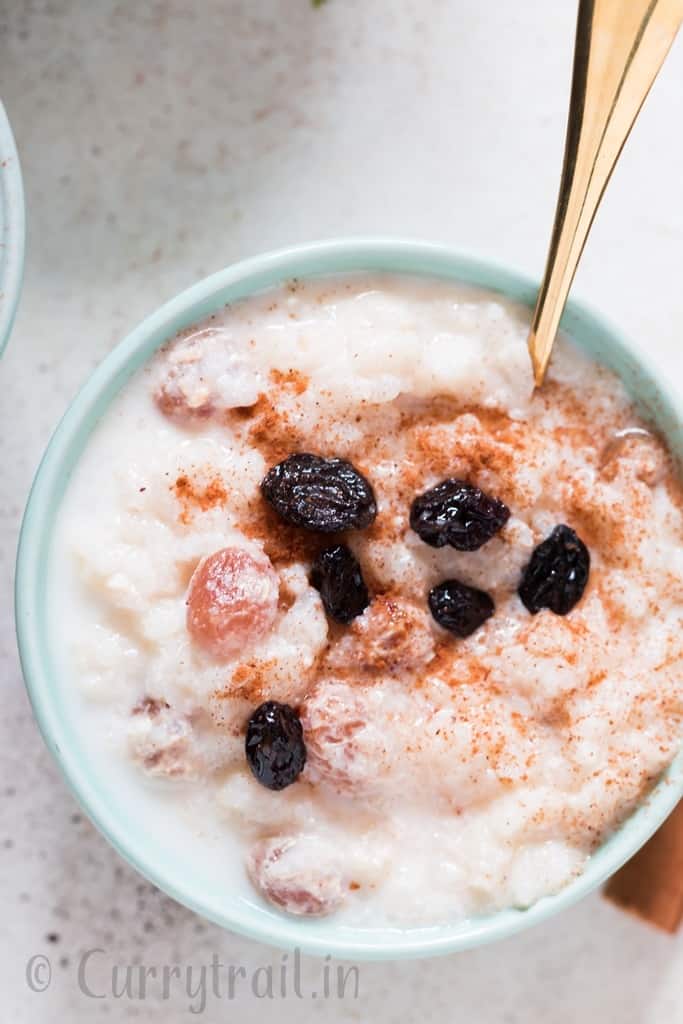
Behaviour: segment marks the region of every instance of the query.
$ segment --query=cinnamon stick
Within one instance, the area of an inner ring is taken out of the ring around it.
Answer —
[[[605,896],[614,903],[666,932],[674,933],[683,919],[683,801],[681,801],[667,820],[638,853],[611,878],[605,889]]]

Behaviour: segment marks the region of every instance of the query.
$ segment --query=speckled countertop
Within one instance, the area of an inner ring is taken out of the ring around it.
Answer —
[[[266,982],[256,968],[281,964],[281,954],[221,931],[168,900],[130,870],[81,815],[42,745],[23,689],[13,633],[11,587],[19,518],[40,453],[71,396],[95,364],[145,314],[193,280],[242,256],[285,244],[341,234],[382,233],[444,240],[537,273],[542,265],[561,155],[575,13],[571,1],[333,0],[314,10],[308,0],[127,0],[8,0],[0,6],[0,87],[23,160],[29,225],[25,289],[13,337],[0,367],[0,765],[0,897],[0,997],[3,1019],[14,1024],[109,1019],[240,1021],[419,1021],[672,1023],[683,1019],[683,941],[654,933],[594,897],[538,929],[491,948],[431,962],[360,966],[358,998],[308,998],[323,976],[321,962],[303,959],[302,997],[256,998]],[[683,200],[683,43],[679,42],[655,87],[601,212],[575,288],[643,343],[674,377],[683,377]],[[149,982],[147,999],[139,999],[139,984],[117,998],[126,976],[112,970],[139,963],[159,969],[178,962],[194,976]],[[223,964],[245,967],[232,1000],[208,990],[201,1016],[201,970],[216,955]],[[77,980],[84,952],[96,949],[84,985]]]

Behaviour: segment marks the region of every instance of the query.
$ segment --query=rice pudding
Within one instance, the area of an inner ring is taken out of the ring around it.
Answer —
[[[683,504],[673,461],[661,441],[642,423],[617,378],[560,339],[545,388],[535,394],[526,347],[528,313],[497,296],[433,278],[351,275],[290,284],[232,305],[171,341],[125,386],[96,429],[70,481],[59,515],[50,575],[56,647],[96,772],[120,779],[120,798],[140,802],[174,845],[237,869],[262,898],[286,913],[425,925],[532,903],[578,875],[594,848],[634,809],[678,750],[682,716]]]

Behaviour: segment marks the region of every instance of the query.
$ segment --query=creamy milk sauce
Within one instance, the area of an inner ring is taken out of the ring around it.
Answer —
[[[497,296],[432,279],[350,276],[301,282],[237,303],[170,343],[124,389],[99,424],[70,482],[59,517],[50,575],[55,647],[63,668],[64,687],[96,771],[131,809],[131,828],[144,821],[193,864],[213,865],[216,877],[254,897],[246,874],[263,897],[294,913],[337,913],[348,921],[426,924],[533,902],[576,877],[594,848],[634,808],[675,753],[680,738],[683,583],[681,491],[664,445],[646,431],[615,377],[560,340],[546,388],[534,395],[525,344],[528,314]],[[349,459],[372,483],[380,511],[371,527],[344,536],[361,565],[373,601],[351,625],[330,624],[308,573],[324,539],[278,521],[261,497],[259,483],[269,468],[297,450]],[[414,496],[454,475],[505,501],[512,514],[503,529],[476,552],[429,548],[407,525]],[[259,615],[240,619],[239,643],[188,632],[186,598],[199,561],[225,548],[240,549],[256,576],[245,584],[247,599],[258,593]],[[568,615],[530,614],[516,595],[520,577],[535,547],[561,522],[573,527],[591,552],[591,574],[583,598]],[[272,698],[299,708],[309,757],[295,784],[273,793],[253,779],[244,757],[244,723],[259,703]],[[465,640],[453,637],[434,623],[425,600],[431,586],[452,577],[491,594],[496,614]]]

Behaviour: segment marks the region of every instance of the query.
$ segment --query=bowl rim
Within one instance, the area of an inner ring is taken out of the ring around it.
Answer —
[[[317,271],[297,272],[297,265],[317,264],[322,275],[370,270],[444,277],[499,292],[532,306],[539,283],[507,266],[472,256],[445,245],[391,238],[350,238],[317,242],[274,251],[238,262],[192,285],[148,316],[115,347],[83,385],[56,428],[34,478],[21,529],[15,579],[15,612],[18,646],[26,687],[38,725],[70,788],[92,822],[124,859],[146,878],[182,904],[224,928],[278,947],[356,960],[412,959],[451,953],[496,941],[543,921],[591,892],[632,856],[666,818],[683,794],[683,751],[677,757],[643,803],[591,857],[581,875],[555,895],[546,897],[524,910],[503,910],[478,919],[441,926],[384,930],[389,937],[372,939],[372,932],[339,925],[334,936],[318,932],[312,922],[262,910],[245,902],[228,915],[184,891],[182,879],[173,877],[145,854],[144,841],[126,831],[124,818],[103,802],[70,747],[57,693],[43,648],[47,640],[40,628],[40,604],[44,597],[46,574],[43,552],[49,547],[56,509],[71,471],[95,425],[130,375],[166,340],[176,332],[180,321],[188,325],[201,319],[202,311],[223,307],[226,299],[217,297],[231,286],[242,286],[244,297],[294,277],[314,277]],[[657,399],[681,415],[683,403],[656,368],[646,366],[646,353],[632,346],[618,329],[584,303],[570,301],[562,325],[571,334],[573,325],[580,325],[629,365],[656,391]]]
[[[0,100],[0,206],[2,213],[0,224],[3,229],[3,258],[0,262],[0,293],[2,297],[0,304],[0,357],[7,345],[16,314],[23,281],[25,245],[25,208],[23,182],[19,158],[12,130],[4,106]]]

